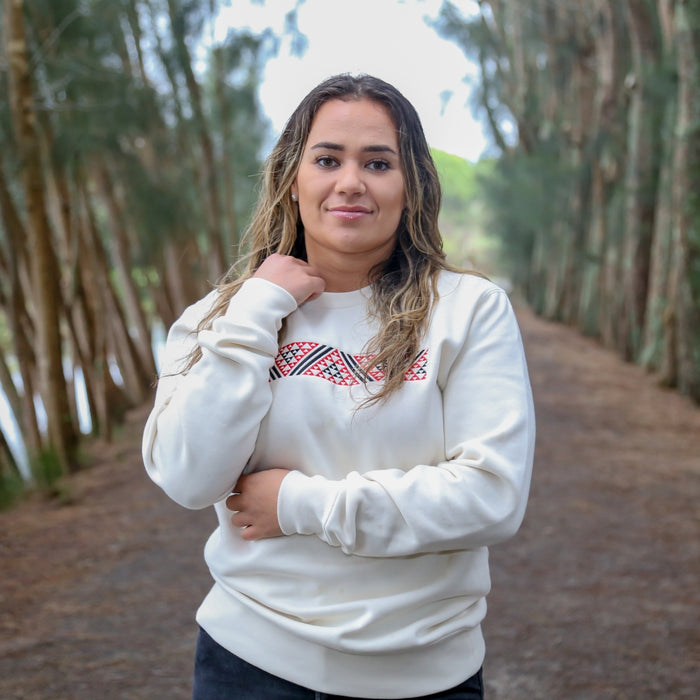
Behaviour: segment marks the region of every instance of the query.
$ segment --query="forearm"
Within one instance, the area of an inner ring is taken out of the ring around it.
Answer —
[[[277,351],[277,334],[283,318],[296,307],[296,302],[284,290],[262,281],[248,282],[232,300],[225,314],[213,322],[211,330],[200,332],[195,339],[202,349],[202,358],[186,373],[177,371],[172,362],[163,371],[154,407],[144,431],[143,458],[149,475],[175,501],[189,508],[202,508],[224,498],[236,482],[253,451],[260,423],[270,406],[269,370]],[[193,347],[191,322],[175,326],[165,350],[172,356]]]
[[[532,449],[527,436],[523,434],[521,454],[511,461],[503,456],[474,451],[470,457],[434,465],[417,465],[406,472],[399,469],[378,470],[364,474],[352,473],[342,480],[333,481],[292,472],[282,482],[278,506],[280,525],[285,534],[315,535],[329,545],[339,547],[348,554],[377,557],[401,556],[454,549],[470,549],[494,544],[511,536],[517,531],[523,516],[528,492]]]
[[[420,464],[405,464],[406,453],[395,468],[364,470],[359,465],[344,478],[335,480],[293,472],[283,481],[279,497],[280,524],[284,533],[313,535],[350,554],[369,556],[401,556],[419,553],[487,546],[511,536],[520,525],[527,501],[534,450],[535,424],[532,397],[517,322],[504,292],[490,288],[481,298],[465,321],[466,333],[460,345],[443,353],[443,365],[433,370],[439,375],[442,398],[442,422],[427,439],[433,441],[439,461]],[[401,411],[395,413],[395,420],[402,420]]]
[[[265,379],[256,382],[256,376],[241,376],[240,368],[221,358],[204,357],[182,381],[178,389],[167,403],[149,417],[144,434],[144,462],[151,477],[174,500],[187,508],[203,508],[220,500],[228,494],[243,470],[254,447],[260,421],[269,407],[269,389]]]

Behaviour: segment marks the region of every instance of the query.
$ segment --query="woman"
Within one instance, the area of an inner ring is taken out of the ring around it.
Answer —
[[[316,86],[293,113],[267,163],[263,190],[251,226],[252,250],[247,269],[186,310],[170,331],[155,406],[144,431],[143,456],[150,477],[185,508],[215,507],[219,523],[204,551],[215,584],[197,612],[200,633],[195,663],[194,698],[388,698],[481,698],[484,645],[480,627],[490,586],[487,547],[516,533],[524,514],[533,456],[534,417],[527,371],[518,327],[505,292],[480,276],[452,271],[445,262],[437,222],[440,200],[438,179],[416,111],[395,88],[373,77],[341,75]]]

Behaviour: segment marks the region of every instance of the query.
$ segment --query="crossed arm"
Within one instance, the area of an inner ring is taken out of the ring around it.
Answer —
[[[256,540],[274,537],[283,535],[277,516],[277,504],[279,491],[282,481],[290,470],[276,468],[240,476],[232,495],[226,499],[226,505],[230,510],[235,511],[231,518],[232,525],[241,529],[241,537],[246,540]]]

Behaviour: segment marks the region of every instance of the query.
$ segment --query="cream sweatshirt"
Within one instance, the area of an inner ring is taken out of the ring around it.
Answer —
[[[485,658],[481,626],[490,584],[487,547],[514,535],[523,518],[530,481],[535,435],[533,404],[519,328],[505,291],[478,276],[443,272],[439,281],[439,295],[424,342],[400,390],[385,403],[356,411],[358,403],[382,381],[381,368],[373,369],[371,381],[363,383],[357,368],[374,327],[366,315],[369,288],[346,293],[326,293],[299,306],[287,291],[265,279],[248,279],[210,330],[192,333],[213,302],[216,291],[186,310],[169,332],[157,396],[143,436],[143,458],[150,477],[175,501],[188,508],[215,507],[219,524],[205,546],[205,558],[215,583],[197,613],[197,622],[222,646],[265,671],[318,691],[355,697],[396,698],[433,693],[459,683],[477,671]],[[275,467],[294,470],[284,478],[278,499],[278,518],[285,536],[252,542],[243,541],[224,502],[241,473]],[[186,375],[177,371],[196,342],[202,347],[202,359]],[[285,336],[278,343],[278,331],[286,317]]]

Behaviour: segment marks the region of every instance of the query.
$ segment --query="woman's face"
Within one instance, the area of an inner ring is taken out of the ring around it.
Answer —
[[[348,101],[333,99],[323,104],[315,116],[305,146],[297,176],[291,190],[298,198],[299,211],[304,230],[308,262],[321,268],[348,264],[366,271],[389,257],[395,245],[397,230],[405,203],[405,190],[396,128],[387,109],[379,103],[364,98]]]

